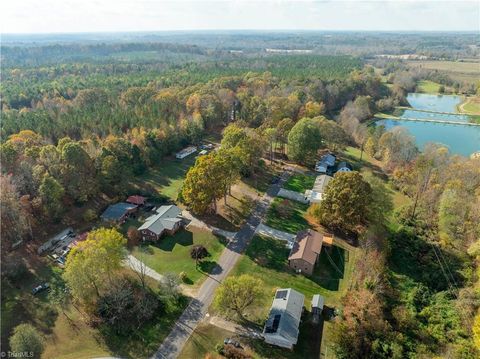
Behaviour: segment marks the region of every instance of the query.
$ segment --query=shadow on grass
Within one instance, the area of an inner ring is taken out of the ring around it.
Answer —
[[[333,291],[338,291],[340,280],[344,278],[345,264],[346,260],[348,260],[345,249],[337,246],[323,246],[321,252],[321,253],[314,272],[311,278],[312,280],[324,288]]]
[[[172,236],[168,235],[163,237],[157,242],[156,241],[153,245],[161,250],[171,252],[177,244],[183,246],[189,246],[193,245],[193,233],[187,230],[181,230]]]
[[[287,266],[287,260],[290,250],[281,241],[267,237],[255,236],[252,240],[246,251],[246,255],[259,265],[279,271],[285,270]]]

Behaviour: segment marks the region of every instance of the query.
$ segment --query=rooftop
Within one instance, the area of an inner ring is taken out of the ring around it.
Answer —
[[[314,265],[317,259],[317,255],[320,254],[322,246],[323,239],[323,235],[315,231],[309,229],[298,233],[294,244],[291,250],[290,254],[288,258],[290,260],[297,259],[301,259],[313,265]]]
[[[278,289],[277,291],[270,310],[269,316],[265,324],[264,333],[267,334],[275,334],[280,335],[296,344],[299,332],[299,328],[298,330],[304,303],[304,295],[290,288]]]
[[[146,221],[137,230],[142,230],[147,229],[152,232],[158,235],[162,234],[163,230],[171,230],[176,226],[174,225],[182,220],[178,216],[183,212],[180,208],[174,205],[169,205],[167,206],[162,206],[157,209],[157,214],[148,217]]]
[[[145,203],[146,199],[145,197],[138,195],[132,195],[127,198],[126,202],[137,205],[142,205]]]
[[[121,218],[126,214],[126,213],[138,207],[136,205],[124,202],[120,202],[109,206],[108,207],[103,213],[101,216],[102,219],[107,220],[117,220]]]

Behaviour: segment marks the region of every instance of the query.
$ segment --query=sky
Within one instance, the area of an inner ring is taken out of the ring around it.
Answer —
[[[0,15],[1,33],[56,33],[154,31],[185,30],[336,30],[399,31],[480,31],[480,0],[473,1],[411,0],[382,1],[338,0],[297,1],[275,0],[252,1],[246,0],[188,0],[167,1],[163,0],[2,0]]]

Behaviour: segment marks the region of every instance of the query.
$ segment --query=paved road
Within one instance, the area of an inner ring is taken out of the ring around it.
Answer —
[[[198,292],[197,296],[189,304],[177,321],[169,334],[152,358],[165,359],[170,359],[177,358],[192,333],[198,324],[204,317],[213,299],[215,290],[234,266],[248,245],[249,242],[254,235],[256,228],[261,222],[271,202],[278,192],[281,187],[288,177],[288,172],[284,172],[279,183],[270,186],[267,192],[258,203],[250,217],[226,247],[218,261],[218,265],[212,272],[202,285]]]

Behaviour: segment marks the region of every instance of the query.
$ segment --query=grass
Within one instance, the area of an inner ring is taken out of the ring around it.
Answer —
[[[191,155],[182,160],[172,159],[165,160],[156,166],[152,168],[145,174],[135,179],[132,184],[134,188],[138,188],[143,192],[147,192],[153,195],[169,197],[172,200],[176,200],[183,184],[186,172],[195,162],[195,156]]]
[[[243,178],[242,181],[249,186],[254,189],[260,194],[264,194],[268,189],[274,176],[278,174],[278,170],[274,167],[276,166],[268,165],[263,161],[261,161],[260,168],[257,169],[256,172],[248,177]]]
[[[235,334],[231,332],[206,323],[200,323],[190,337],[178,358],[181,359],[189,359],[204,358],[205,355],[214,351],[216,345],[222,343],[223,345],[223,340],[228,337],[235,337]]]
[[[292,176],[288,179],[288,181],[284,184],[283,188],[289,190],[298,192],[303,193],[307,190],[312,189],[315,181],[315,176],[306,174],[296,174]]]
[[[309,224],[305,217],[306,212],[308,208],[308,205],[280,198],[275,198],[267,212],[265,225],[283,231],[293,233],[309,228]]]
[[[474,96],[470,97],[467,97],[464,102],[463,102],[456,107],[459,112],[474,115],[480,115],[480,96]]]
[[[441,85],[435,82],[427,80],[423,80],[418,83],[417,87],[417,91],[424,93],[431,94],[435,94],[439,93],[439,90]]]
[[[132,254],[139,259],[145,262],[147,266],[153,269],[159,273],[173,272],[178,274],[182,272],[186,272],[188,280],[187,284],[193,284],[197,282],[205,276],[205,272],[211,271],[224,248],[224,243],[222,239],[204,230],[194,229],[196,230],[182,230],[171,236],[167,236],[161,239],[158,243],[139,246],[134,249]],[[190,251],[193,245],[202,245],[206,247],[210,255],[202,261],[202,262],[197,270],[195,262],[190,256]]]
[[[408,65],[412,67],[420,67],[426,69],[437,70],[441,71],[445,73],[451,78],[458,81],[472,83],[476,83],[476,82],[480,75],[480,65],[478,62],[474,62],[446,61],[439,61],[429,60],[425,61],[421,60],[421,61],[415,60],[417,61],[407,61]]]
[[[247,311],[248,318],[262,325],[268,312],[275,290],[279,288],[293,288],[304,294],[307,308],[314,294],[321,294],[325,296],[327,305],[336,306],[345,289],[345,282],[350,278],[353,261],[351,254],[345,254],[355,250],[350,247],[347,253],[343,247],[333,246],[330,251],[337,254],[330,254],[335,267],[327,259],[326,248],[322,249],[322,253],[314,274],[310,277],[298,274],[289,268],[287,259],[290,251],[282,242],[271,238],[255,236],[245,254],[233,270],[231,275],[249,274],[263,281],[264,295],[255,306]],[[338,274],[338,269],[342,272]]]

